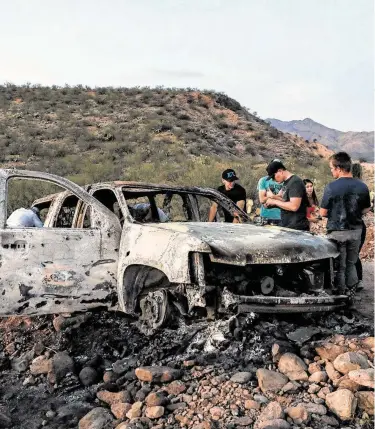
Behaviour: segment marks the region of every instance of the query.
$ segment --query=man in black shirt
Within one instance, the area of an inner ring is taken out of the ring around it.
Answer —
[[[309,231],[309,223],[306,215],[308,204],[308,200],[304,183],[303,183],[302,179],[288,171],[280,161],[273,161],[267,168],[268,177],[278,182],[279,183],[284,182],[282,190],[282,195],[274,195],[266,200],[265,205],[267,207],[279,207],[281,210],[281,226],[288,228],[305,231]]]
[[[245,206],[246,196],[246,192],[244,188],[240,185],[234,182],[239,179],[233,169],[226,169],[222,174],[222,179],[223,185],[218,187],[218,191],[225,195],[235,203],[239,208],[243,210]],[[213,203],[210,209],[208,222],[212,222],[215,220],[218,206],[217,203]],[[233,216],[225,210],[224,211],[225,222],[234,223],[238,223],[238,218]]]
[[[328,218],[327,227],[328,236],[337,243],[338,249],[340,253],[338,262],[339,263],[336,282],[339,293],[344,293],[351,290],[355,290],[358,280],[357,271],[355,265],[358,260],[362,229],[362,215],[371,209],[369,189],[361,180],[353,178],[351,171],[352,162],[350,156],[344,152],[338,152],[330,157],[330,167],[332,175],[336,180],[328,184],[325,189],[321,204],[320,215]]]

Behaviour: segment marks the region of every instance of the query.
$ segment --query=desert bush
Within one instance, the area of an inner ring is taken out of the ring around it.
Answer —
[[[263,141],[265,136],[265,133],[263,131],[259,131],[259,132],[254,133],[253,138],[257,141]]]

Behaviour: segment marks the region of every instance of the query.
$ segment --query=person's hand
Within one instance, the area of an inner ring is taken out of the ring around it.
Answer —
[[[273,198],[275,196],[273,192],[269,189],[267,189],[266,194],[267,197],[269,198]]]
[[[280,189],[280,190],[277,195],[277,196],[282,197],[284,192],[283,189]]]
[[[233,223],[242,223],[242,221],[240,217],[238,212],[234,212],[234,216]]]
[[[268,208],[269,207],[275,206],[275,201],[277,201],[272,198],[268,198],[265,203],[264,206]]]

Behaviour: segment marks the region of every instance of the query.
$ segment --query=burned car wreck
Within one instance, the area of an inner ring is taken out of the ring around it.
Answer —
[[[210,316],[221,314],[330,311],[345,305],[349,297],[330,294],[333,282],[333,260],[337,255],[336,246],[326,238],[284,228],[254,225],[246,214],[227,198],[215,190],[196,187],[183,187],[119,181],[89,185],[83,188],[66,179],[47,173],[19,170],[0,170],[0,316],[27,315],[83,311],[98,307],[121,311],[138,318],[151,328],[161,327],[168,321],[172,312],[178,312],[185,316],[203,312]],[[14,180],[28,179],[52,183],[61,187],[62,191],[36,200],[33,204],[44,214],[44,228],[6,228],[8,182]],[[221,222],[223,210],[239,214],[242,223],[230,224]],[[207,223],[209,207],[215,201],[218,205],[217,222]]]

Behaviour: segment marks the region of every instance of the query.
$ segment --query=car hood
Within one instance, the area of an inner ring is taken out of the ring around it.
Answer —
[[[210,256],[212,261],[242,265],[250,264],[295,263],[323,259],[337,256],[338,254],[335,244],[326,238],[308,233],[274,226],[258,226],[250,224],[213,223],[195,222],[185,222],[183,223],[167,223],[157,224],[157,227],[165,230],[176,231],[194,236],[210,246],[212,254]]]

